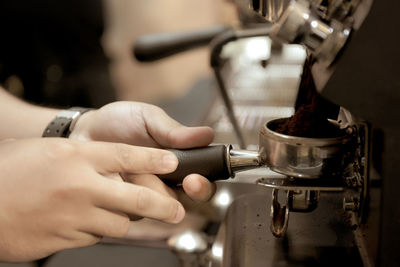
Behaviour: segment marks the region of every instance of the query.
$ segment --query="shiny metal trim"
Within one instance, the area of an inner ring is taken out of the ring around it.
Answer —
[[[254,168],[261,166],[261,160],[259,152],[255,151],[247,150],[233,150],[233,149],[229,151],[230,165],[230,170],[234,173]]]
[[[289,210],[292,212],[311,212],[315,210],[318,206],[320,192],[316,190],[290,190],[288,196],[288,202]]]
[[[283,206],[279,203],[278,196],[279,190],[277,189],[273,189],[272,192],[271,213],[271,220],[270,229],[273,235],[278,238],[283,237],[286,233],[288,226],[289,215],[288,198],[289,196],[287,191],[286,196],[286,202],[284,206]]]
[[[269,188],[285,190],[305,190],[326,191],[339,192],[344,191],[345,187],[343,183],[334,179],[332,181],[328,180],[314,179],[316,180],[301,180],[286,178],[262,178],[256,181],[257,185],[263,186]]]

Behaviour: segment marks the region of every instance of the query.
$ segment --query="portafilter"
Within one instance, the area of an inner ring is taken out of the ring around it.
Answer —
[[[340,175],[351,161],[352,128],[348,127],[340,131],[342,134],[338,136],[326,138],[315,138],[291,136],[276,132],[277,125],[281,123],[287,118],[271,120],[262,126],[259,135],[259,151],[233,149],[231,144],[213,145],[205,147],[185,150],[170,150],[178,157],[179,163],[177,169],[172,173],[158,176],[168,183],[180,184],[184,177],[192,173],[201,174],[211,181],[222,180],[235,177],[236,173],[242,171],[263,166],[265,166],[276,172],[290,177],[306,179],[313,179],[336,176]],[[341,127],[337,123],[330,121],[336,127]]]

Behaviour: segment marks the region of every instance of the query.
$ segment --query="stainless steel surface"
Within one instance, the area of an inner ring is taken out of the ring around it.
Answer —
[[[288,196],[288,202],[289,210],[293,212],[310,212],[316,209],[318,205],[319,198],[320,192],[316,190],[290,190]]]
[[[345,197],[343,199],[343,209],[346,211],[353,211],[357,212],[359,209],[359,201],[357,199]]]
[[[298,36],[303,33],[305,25],[310,17],[310,10],[307,1],[301,0],[299,1],[292,1],[286,10],[283,16],[274,26],[273,35],[280,40],[285,43],[293,43]]]
[[[322,266],[326,267],[341,266],[348,266],[357,267],[362,266],[357,249],[354,243],[353,231],[346,213],[340,212],[343,193],[321,193],[320,205],[313,213],[291,213],[289,226],[285,237],[279,239],[274,237],[270,231],[269,226],[270,221],[271,189],[260,194],[255,190],[253,194],[248,194],[236,199],[230,206],[218,233],[212,249],[212,267],[263,267],[267,266],[276,267],[297,267]]]
[[[169,248],[176,253],[180,262],[180,267],[205,267],[207,266],[205,262],[203,253],[207,250],[208,246],[207,238],[205,234],[201,232],[189,230],[175,235],[169,238],[167,242]]]
[[[272,192],[272,199],[270,215],[271,219],[270,226],[271,233],[276,237],[279,238],[285,235],[288,227],[289,215],[289,205],[288,201],[289,197],[289,192],[286,192],[285,202],[284,205],[281,205],[279,199],[279,190],[277,189],[273,189]]]
[[[332,0],[328,1],[320,0],[306,0],[311,3],[312,8],[318,16],[326,20],[330,20],[335,19],[341,21],[352,15],[362,1],[363,0]],[[245,9],[246,5],[257,14],[268,22],[274,23],[278,20],[289,5],[291,1],[289,0],[244,0],[240,1],[236,0],[240,9]]]
[[[299,45],[290,45],[276,46],[269,37],[256,37],[239,40],[224,47],[223,54],[224,58],[229,58],[222,71],[229,96],[232,101],[239,126],[246,140],[247,149],[258,150],[258,141],[259,135],[258,130],[267,121],[276,118],[291,116],[294,112],[293,108],[297,93],[300,76],[302,72],[302,65],[306,56],[304,48]],[[215,143],[230,143],[235,144],[236,138],[232,134],[233,128],[226,114],[225,106],[218,99],[212,108],[206,122],[214,128],[216,133],[215,138]]]
[[[180,253],[197,253],[204,252],[207,248],[207,242],[203,234],[197,231],[193,231],[189,230],[175,235],[169,238],[167,242],[168,246],[172,249]]]
[[[244,149],[246,147],[246,143],[241,130],[238,123],[233,106],[231,99],[230,99],[222,76],[219,68],[215,67],[214,70],[214,74],[216,78],[218,85],[219,90],[221,94],[222,99],[226,109],[226,113],[232,126],[234,132],[237,139],[237,143],[239,144],[239,147]]]
[[[328,18],[332,18],[331,21],[339,21],[344,22],[347,26],[351,26],[352,31],[357,31],[361,26],[369,13],[372,6],[374,0],[360,0],[362,1],[354,0],[345,2],[341,0],[336,0],[334,1],[330,1],[330,5],[323,11],[317,12],[319,16],[323,19]],[[324,62],[317,62],[312,66],[312,71],[317,90],[321,92],[335,70],[337,64],[334,64],[328,67]],[[320,6],[318,2],[322,2],[319,0],[313,0],[313,9],[316,10],[316,2],[319,7]],[[351,25],[346,23],[351,22]],[[349,29],[345,29],[346,31]]]
[[[312,7],[317,13],[320,17],[326,20],[336,19],[337,20],[342,21],[352,14],[357,8],[362,0],[332,0],[328,1],[320,0],[310,0]]]
[[[214,73],[222,99],[226,109],[227,115],[232,126],[235,134],[237,138],[238,144],[242,149],[246,149],[246,141],[242,132],[239,126],[235,113],[232,100],[229,96],[229,94],[221,71],[224,64],[225,60],[223,60],[223,50],[226,45],[237,40],[269,35],[271,31],[271,27],[265,25],[258,27],[245,29],[231,30],[225,32],[217,36],[211,41],[210,46],[211,46],[210,61],[211,66],[213,69]]]
[[[345,21],[331,20],[333,21],[322,20],[317,13],[313,11],[309,1],[303,0],[299,0],[297,1],[292,1],[280,18],[274,25],[274,29],[272,35],[274,36],[284,43],[292,43],[296,42],[305,45],[309,51],[311,53],[325,66],[330,66],[346,42],[351,30],[351,20]]]
[[[348,165],[354,161],[350,157],[352,148],[354,150],[352,128],[348,127],[342,136],[331,138],[307,138],[283,135],[273,131],[283,119],[277,119],[268,122],[261,128],[259,136],[259,151],[243,150],[234,150],[230,144],[226,150],[226,162],[229,164],[228,169],[231,177],[235,177],[235,173],[249,169],[256,168],[265,165],[273,171],[292,177],[300,178],[313,179],[322,178],[341,175]],[[336,127],[341,127],[337,123]]]
[[[261,165],[261,160],[260,155],[257,151],[243,150],[235,150],[231,149],[229,153],[230,170],[234,173],[257,167]]]
[[[273,23],[274,22],[280,17],[290,1],[291,0],[249,0],[250,8],[252,9],[260,15],[262,16],[268,21]]]
[[[313,179],[323,177],[339,176],[351,161],[348,157],[352,147],[352,137],[351,132],[339,137],[329,138],[311,138],[290,136],[278,133],[272,130],[283,120],[278,119],[269,122],[261,128],[260,137],[260,151],[263,162],[272,170],[285,175],[292,177],[308,179]]]
[[[282,238],[286,233],[288,227],[289,219],[289,212],[310,212],[316,209],[318,205],[319,197],[319,191],[311,190],[291,190],[289,191],[283,190],[280,192],[284,191],[284,205],[281,205],[279,199],[279,189],[273,187],[272,192],[271,215],[271,220],[270,229],[273,235],[278,238]]]
[[[330,191],[335,191],[339,192],[344,190],[345,186],[341,179],[311,179],[305,180],[291,179],[286,177],[284,178],[273,178],[269,177],[267,178],[262,178],[257,180],[258,185],[273,189],[292,190],[307,190]]]

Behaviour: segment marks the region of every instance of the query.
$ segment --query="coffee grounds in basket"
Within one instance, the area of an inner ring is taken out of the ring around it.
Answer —
[[[276,132],[292,136],[316,138],[327,138],[339,136],[344,133],[337,127],[328,121],[328,118],[336,119],[339,111],[339,107],[323,98],[317,93],[314,81],[311,72],[311,60],[307,60],[304,67],[295,108],[295,114],[281,123],[275,130]]]
[[[327,118],[320,118],[319,116],[315,116],[314,109],[313,105],[302,105],[296,112],[293,116],[282,121],[282,122],[275,130],[276,132],[281,133],[286,135],[302,137],[319,138],[327,138],[340,136],[344,133],[341,130],[327,120]]]

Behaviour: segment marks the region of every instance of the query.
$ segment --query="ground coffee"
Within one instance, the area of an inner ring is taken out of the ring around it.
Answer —
[[[339,106],[332,103],[321,97],[316,90],[315,84],[311,72],[312,60],[308,59],[305,63],[303,70],[299,91],[295,107],[295,114],[291,117],[284,120],[282,122],[275,130],[276,132],[292,136],[316,138],[328,138],[342,135],[343,133],[339,128],[329,122],[327,118],[336,119],[339,111]]]

